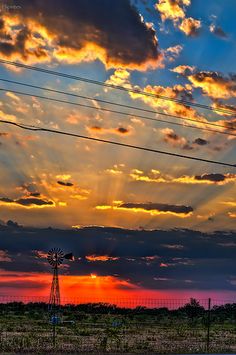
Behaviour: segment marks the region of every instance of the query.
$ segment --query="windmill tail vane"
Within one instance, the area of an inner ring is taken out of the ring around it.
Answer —
[[[64,259],[65,259],[69,260],[74,261],[75,259],[72,253],[69,253],[64,255]]]
[[[48,263],[52,266],[53,270],[53,277],[51,287],[49,302],[49,309],[53,311],[59,306],[60,306],[60,290],[58,272],[58,268],[62,263],[64,259],[70,260],[74,260],[74,257],[72,253],[64,254],[64,252],[59,248],[53,248],[49,250],[47,257]]]

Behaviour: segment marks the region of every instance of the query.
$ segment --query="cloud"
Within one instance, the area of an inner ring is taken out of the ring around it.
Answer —
[[[190,143],[187,139],[178,135],[174,130],[169,128],[166,128],[161,130],[161,131],[164,135],[164,141],[169,144],[175,147],[178,147],[184,150],[192,150],[193,148]]]
[[[129,230],[120,228],[88,227],[74,230],[42,229],[31,227],[18,229],[16,234],[14,229],[1,225],[0,231],[1,237],[1,250],[7,251],[7,255],[13,261],[4,263],[4,271],[0,271],[1,281],[22,281],[22,287],[28,288],[28,280],[40,284],[40,280],[47,280],[46,286],[50,287],[49,265],[45,261],[45,253],[56,244],[65,252],[72,250],[75,256],[75,261],[69,265],[69,273],[75,289],[76,277],[81,278],[81,282],[88,282],[87,276],[96,272],[97,278],[113,275],[114,280],[128,280],[133,285],[147,289],[193,289],[193,285],[183,281],[192,279],[198,289],[215,290],[213,289],[232,290],[236,288],[228,282],[229,276],[236,277],[235,264],[235,255],[236,235],[234,231],[205,233],[197,231],[183,229],[163,230]],[[95,260],[88,262],[86,256],[102,257],[111,255],[112,249],[112,256],[117,260],[107,261]],[[68,270],[61,269],[63,284],[67,283],[67,276]],[[168,280],[159,282],[153,279],[157,277]],[[42,257],[36,258],[36,249]]]
[[[104,170],[106,171],[106,173],[113,175],[119,175],[123,174],[123,169],[125,165],[123,164],[114,164],[112,168]]]
[[[204,94],[209,96],[210,98],[217,99],[229,99],[236,96],[236,77],[233,73],[228,76],[224,76],[222,73],[207,71],[203,71],[187,76],[189,80],[195,88],[200,88]]]
[[[29,63],[57,60],[69,63],[78,63],[82,61],[92,61],[99,59],[109,69],[114,67],[144,70],[150,67],[154,68],[160,65],[162,58],[158,45],[156,33],[151,24],[145,23],[136,9],[129,0],[110,1],[106,0],[101,1],[95,0],[92,5],[89,1],[81,0],[67,2],[66,0],[52,0],[48,2],[34,0],[27,2],[19,0],[20,9],[13,12],[4,13],[1,32],[2,40],[0,51],[2,57]]]
[[[192,142],[181,136],[176,133],[173,129],[167,128],[166,129],[162,129],[161,132],[162,133],[164,134],[164,141],[169,144],[175,147],[178,147],[184,150],[192,150],[196,148],[198,147],[196,146],[204,146],[208,144],[209,142],[206,140],[201,138],[197,138],[193,141]]]
[[[141,87],[137,85],[133,86],[129,81],[129,77],[126,80],[126,85],[133,89],[138,91],[142,91],[148,94],[152,94],[154,96],[144,95],[140,94],[136,92],[129,92],[130,97],[135,100],[137,99],[141,101],[155,109],[161,109],[164,113],[177,116],[181,116],[184,123],[184,118],[188,119],[192,119],[191,125],[194,125],[200,128],[209,128],[205,123],[209,123],[208,119],[191,107],[186,103],[176,102],[175,99],[189,102],[193,101],[193,89],[190,84],[180,85],[182,84],[175,85],[171,87],[168,86],[166,87],[159,85],[152,86],[148,85],[144,87]],[[102,133],[101,127],[95,126],[98,130]],[[171,100],[163,100],[162,97],[167,97]],[[220,124],[220,121],[216,122]],[[226,130],[223,127],[222,130]],[[186,120],[186,124],[188,123]],[[225,125],[222,126],[226,127]]]
[[[201,146],[207,145],[209,142],[207,140],[200,138],[196,138],[193,142],[193,143],[198,145]]]
[[[109,78],[106,82],[108,84],[117,86],[121,86],[125,87],[130,88],[130,85],[131,86],[129,81],[130,77],[130,72],[125,69],[117,68],[114,72]],[[106,88],[105,90],[107,90]]]
[[[8,254],[6,250],[0,250],[0,262],[10,262],[12,261]]]
[[[184,247],[182,244],[162,244],[163,247],[169,249],[181,250],[185,248]]]
[[[211,24],[209,27],[210,32],[217,36],[218,37],[222,38],[223,39],[227,39],[228,37],[228,36],[220,26],[216,26],[215,24]]]
[[[178,26],[180,30],[184,32],[187,36],[196,36],[199,34],[199,30],[201,27],[201,21],[190,17],[191,18],[186,18],[181,22],[179,26]]]
[[[219,100],[214,100],[214,101],[211,106],[215,111],[218,115],[225,116],[236,116],[236,109],[235,105],[226,104]],[[232,111],[230,112],[223,112],[216,110],[219,109],[224,109],[222,110]]]
[[[195,176],[195,180],[200,180],[200,181],[204,180],[213,182],[217,183],[221,182],[225,182],[227,180],[234,180],[236,179],[236,175],[234,174],[215,174],[211,173],[213,174],[209,174],[197,175]]]
[[[134,181],[147,183],[151,183],[180,184],[201,184],[212,185],[212,184],[221,186],[230,183],[236,183],[236,174],[232,174],[228,173],[224,174],[214,173],[198,175],[194,176],[184,175],[178,177],[174,177],[169,175],[161,174],[161,172],[154,170],[149,171],[151,172],[145,173],[134,169],[130,172],[129,177]]]
[[[171,70],[171,71],[182,75],[185,76],[192,73],[195,69],[195,67],[194,66],[184,65],[180,65],[172,69]]]
[[[69,182],[65,181],[67,182],[63,181],[57,181],[58,184],[64,186],[70,187],[74,185],[73,183]]]
[[[191,0],[159,0],[159,1],[155,6],[155,8],[159,11],[161,18],[163,22],[167,20],[167,19],[173,21],[173,22],[176,28],[177,27],[182,31],[188,36],[196,36],[199,32],[199,30],[201,26],[201,21],[193,18],[192,17],[186,18],[185,7],[190,5],[191,4]]]
[[[110,134],[123,135],[127,135],[131,134],[131,128],[130,126],[127,128],[121,126],[116,128],[106,128],[99,126],[95,125],[97,126],[87,127],[87,130],[93,133],[96,132],[98,134]]]
[[[191,215],[193,211],[193,209],[191,206],[173,205],[158,203],[120,203],[120,204],[112,206],[108,205],[104,205],[96,206],[96,209],[101,210],[110,210],[108,209],[114,210],[129,211],[137,213],[137,212],[146,213],[150,214],[151,216],[155,216],[163,214],[169,214],[180,217],[185,217]]]
[[[60,174],[55,176],[57,177],[55,178],[62,180],[67,180],[71,178],[71,175],[69,174]]]
[[[49,174],[48,175],[44,174],[43,175],[41,180],[39,180],[38,185],[39,185],[41,189],[46,190],[49,195],[53,195],[55,199],[55,201],[58,201],[58,205],[63,206],[67,205],[65,204],[67,203],[62,200],[66,199],[85,200],[87,199],[89,194],[90,194],[90,190],[81,187],[76,184],[75,184],[67,180],[71,179],[71,175],[66,173],[64,174],[59,174],[54,177]],[[55,181],[55,178],[59,180]]]
[[[179,19],[183,19],[185,16],[184,6],[189,6],[191,2],[191,0],[159,0],[157,4],[156,2],[155,8],[159,11],[162,21],[164,21],[168,19],[174,21],[178,21]]]
[[[183,86],[179,84],[172,87],[154,86],[148,85],[143,88],[136,86],[134,88],[157,96],[155,97],[142,95],[137,93],[130,92],[131,98],[141,100],[145,103],[156,109],[161,109],[164,113],[177,116],[181,116],[183,118],[190,118],[194,121],[190,123],[202,128],[207,126],[203,123],[207,123],[208,121],[205,117],[200,114],[193,108],[186,104],[174,101],[176,99],[190,102],[193,100],[192,89],[191,85],[187,84]],[[165,96],[174,100],[164,100],[158,97]]]
[[[85,256],[86,260],[88,260],[90,262],[96,262],[98,261],[103,262],[110,261],[114,261],[119,259],[118,257],[114,257],[106,255],[87,255],[89,256]]]
[[[183,46],[181,45],[176,45],[171,47],[170,47],[165,50],[165,57],[170,61],[168,62],[172,62],[177,58],[178,58],[180,54],[183,49]]]
[[[34,253],[35,251],[36,258],[45,259],[47,259],[48,253],[44,251],[40,250],[35,250]]]
[[[35,208],[51,207],[55,207],[55,203],[53,201],[41,199],[39,198],[29,197],[25,197],[17,199],[13,199],[2,197],[0,199],[0,205],[5,206],[9,205],[10,206],[16,207]]]

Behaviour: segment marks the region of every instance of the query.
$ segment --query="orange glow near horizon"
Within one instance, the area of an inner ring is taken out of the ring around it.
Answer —
[[[199,290],[152,290],[143,288],[133,284],[126,280],[123,280],[113,276],[99,276],[95,274],[89,274],[91,275],[73,276],[64,275],[60,277],[61,303],[74,303],[99,302],[113,303],[118,305],[132,308],[138,305],[149,306],[163,306],[168,305],[172,307],[176,306],[174,300],[178,300],[179,304],[186,301],[192,297],[202,300],[207,300],[208,296],[214,299],[234,299],[235,295],[234,291],[208,290],[203,291]],[[7,272],[0,270],[0,285],[1,289],[0,302],[8,302],[13,300],[20,301],[22,300],[26,302],[30,301],[39,300],[44,302],[48,301],[52,276],[51,274],[23,273]]]

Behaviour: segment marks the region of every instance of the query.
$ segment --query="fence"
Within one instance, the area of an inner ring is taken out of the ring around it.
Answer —
[[[88,352],[99,353],[103,352],[122,353],[207,353],[231,353],[236,351],[236,303],[232,300],[224,300],[204,299],[198,300],[168,299],[164,300],[158,299],[91,299],[66,298],[62,299],[61,306],[56,313],[56,318],[52,319],[48,306],[48,298],[41,297],[0,296],[0,352],[5,354],[9,352],[63,352],[67,353],[80,352]]]

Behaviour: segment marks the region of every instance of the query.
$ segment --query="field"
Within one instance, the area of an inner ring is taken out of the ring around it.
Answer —
[[[234,353],[236,349],[236,327],[235,316],[236,304],[211,309],[211,314],[196,303],[189,304],[177,310],[170,310],[166,308],[154,309],[147,309],[140,307],[133,309],[125,309],[103,304],[93,304],[74,306],[63,306],[58,314],[61,320],[56,326],[55,345],[53,341],[53,326],[50,322],[50,316],[46,304],[30,304],[10,303],[0,305],[0,350],[1,354],[12,353],[92,353],[172,353],[203,353],[207,352],[216,353]]]

